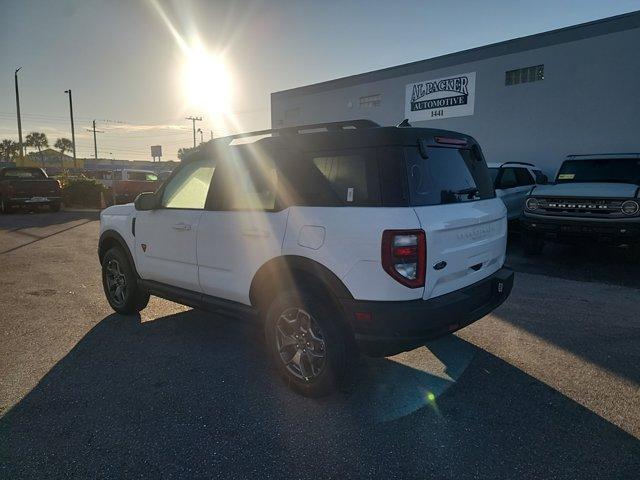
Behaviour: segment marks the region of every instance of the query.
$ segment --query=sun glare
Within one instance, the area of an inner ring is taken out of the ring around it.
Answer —
[[[212,117],[217,117],[229,112],[232,91],[229,71],[222,58],[218,55],[212,54],[201,48],[196,48],[188,51],[183,71],[183,86],[185,99],[190,108],[194,108],[202,111]]]

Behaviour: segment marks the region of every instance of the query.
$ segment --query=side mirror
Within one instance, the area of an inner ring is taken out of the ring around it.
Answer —
[[[541,174],[539,179],[537,183],[541,185],[545,185],[549,184],[549,180],[546,174]]]
[[[139,194],[136,198],[134,202],[135,209],[139,211],[146,211],[153,210],[157,209],[159,205],[158,199],[154,192],[144,192]]]

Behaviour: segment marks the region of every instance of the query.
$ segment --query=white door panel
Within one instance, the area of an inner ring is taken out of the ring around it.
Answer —
[[[198,230],[197,251],[199,266],[199,278],[202,291],[206,294],[250,305],[249,294],[251,282],[258,269],[270,259],[281,255],[287,220],[288,210],[277,212],[249,211],[204,211]]]
[[[143,279],[152,280],[195,291],[199,291],[196,250],[196,235],[202,211],[198,210],[166,209],[137,212],[136,219],[135,255],[139,273]]]

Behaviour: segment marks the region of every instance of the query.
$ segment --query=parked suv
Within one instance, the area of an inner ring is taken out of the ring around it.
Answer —
[[[640,245],[640,153],[624,154],[574,155],[568,156],[559,169],[554,185],[539,186],[534,189],[526,201],[525,213],[522,219],[524,245],[526,253],[537,254],[541,252],[546,240],[573,242],[580,241],[594,242],[598,241],[616,244]]]
[[[519,162],[508,162],[504,163],[488,163],[489,172],[492,178],[497,196],[504,202],[507,209],[507,216],[509,221],[519,219],[523,212],[525,201],[532,188],[537,184],[544,184],[548,183],[548,178],[540,169],[531,163]]]
[[[208,143],[172,173],[155,193],[142,193],[133,204],[110,207],[102,212],[99,251],[105,295],[115,311],[127,315],[144,309],[151,294],[213,312],[246,314],[264,321],[266,345],[277,369],[293,389],[309,397],[328,394],[344,375],[350,356],[357,351],[376,356],[389,355],[421,346],[426,340],[449,334],[481,318],[501,304],[510,293],[514,274],[504,267],[506,240],[506,209],[496,197],[482,152],[473,138],[458,133],[420,128],[381,127],[370,121],[363,120],[240,134]]]

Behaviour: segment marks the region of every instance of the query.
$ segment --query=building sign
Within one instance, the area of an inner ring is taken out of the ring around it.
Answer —
[[[472,72],[443,78],[428,80],[406,85],[405,116],[410,121],[420,121],[473,115],[474,111],[476,72]]]

